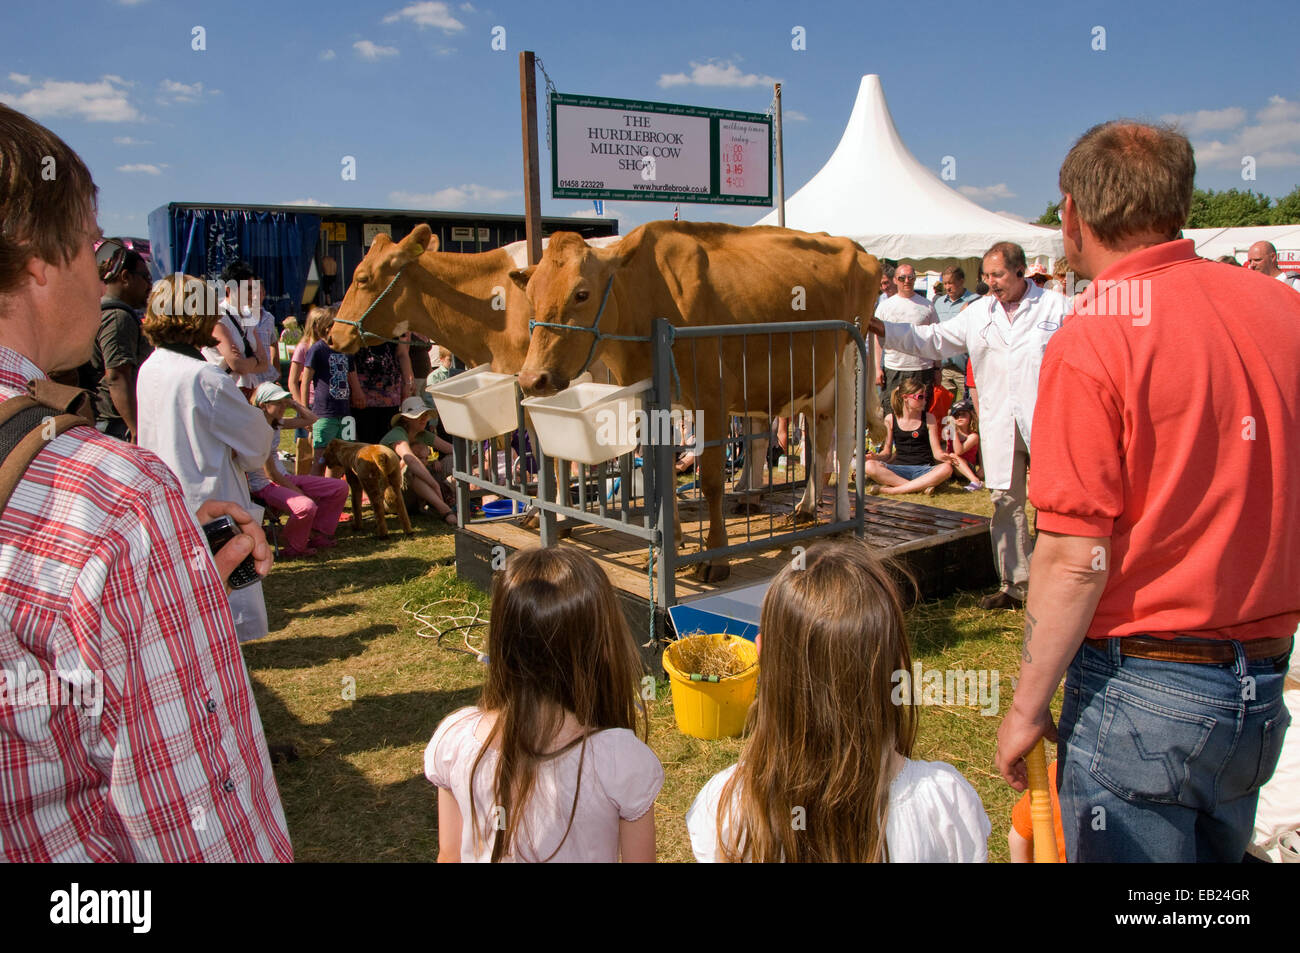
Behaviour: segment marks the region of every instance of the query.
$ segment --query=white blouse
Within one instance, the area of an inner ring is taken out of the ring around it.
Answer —
[[[585,756],[581,755],[581,744],[539,765],[533,791],[506,861],[516,862],[542,861],[555,852],[552,862],[616,862],[619,858],[619,820],[636,821],[652,809],[664,779],[663,769],[656,755],[629,729],[607,729],[587,738]],[[471,793],[470,774],[483,743],[474,735],[484,713],[475,707],[455,711],[441,722],[425,751],[425,777],[437,787],[452,791],[462,816],[460,855],[461,862],[489,862],[496,828],[492,811],[497,752],[491,748],[478,767]],[[582,781],[572,825],[565,836],[577,782],[580,756],[583,762]],[[471,801],[481,833],[476,844],[471,824]]]
[[[139,445],[157,454],[177,476],[192,516],[206,500],[236,502],[260,523],[263,508],[252,505],[245,470],[265,463],[275,436],[262,411],[251,405],[239,390],[232,377],[212,364],[162,348],[156,348],[141,366],[136,383],[139,412]],[[260,582],[229,594],[237,633],[241,642],[267,635],[269,628]]]
[[[987,843],[991,825],[978,794],[959,772],[948,763],[905,760],[904,766],[890,785],[886,829],[886,842],[890,861],[898,863],[923,863],[946,862],[982,863],[987,861]],[[732,765],[712,777],[701,790],[685,816],[695,860],[702,863],[719,862],[717,816],[722,790],[738,766]]]

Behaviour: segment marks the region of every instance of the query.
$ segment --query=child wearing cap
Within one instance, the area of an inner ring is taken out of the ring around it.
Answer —
[[[284,414],[291,405],[298,413],[293,423],[308,426],[318,419],[275,382],[264,382],[252,393],[251,402],[262,410],[271,426],[277,431],[277,439],[262,467],[246,472],[252,497],[263,505],[289,517],[283,536],[280,559],[289,559],[314,556],[319,549],[335,545],[334,535],[348,496],[348,484],[342,480],[321,476],[287,474],[280,467],[277,452],[279,430],[285,425]]]
[[[964,399],[953,404],[950,410],[949,421],[943,429],[944,451],[940,458],[952,465],[955,473],[959,473],[969,481],[963,488],[972,492],[985,488],[980,478],[981,472],[979,461],[979,436],[976,427],[974,406],[969,399]]]
[[[426,429],[430,418],[433,414],[420,397],[407,397],[390,420],[391,428],[378,442],[395,450],[402,463],[402,487],[407,496],[429,503],[448,525],[457,526],[455,514],[444,498],[437,478],[427,463],[430,449],[446,455],[451,452],[451,446]]]

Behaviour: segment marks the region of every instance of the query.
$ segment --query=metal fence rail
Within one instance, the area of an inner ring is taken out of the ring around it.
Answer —
[[[460,527],[471,526],[471,496],[487,493],[524,503],[540,515],[540,543],[546,547],[558,542],[557,518],[599,526],[639,539],[650,548],[655,572],[654,600],[661,609],[676,604],[675,575],[679,567],[760,550],[770,550],[849,530],[864,536],[863,480],[857,480],[851,517],[778,532],[771,516],[765,533],[752,531],[755,519],[746,524],[746,538],[721,548],[705,548],[705,517],[699,528],[700,551],[680,553],[675,546],[679,502],[701,503],[702,496],[697,478],[693,497],[681,502],[675,463],[678,452],[692,448],[679,441],[680,435],[640,434],[643,446],[601,465],[578,465],[575,504],[557,502],[551,460],[536,446],[531,448],[537,476],[529,474],[524,413],[520,406],[516,433],[499,452],[495,442],[475,442],[453,437],[453,475],[457,482],[456,511]],[[857,348],[859,368],[867,368],[867,348],[859,328],[842,321],[802,321],[683,328],[657,318],[652,331],[653,388],[643,395],[647,421],[671,420],[672,405],[683,390],[672,348],[714,338],[718,343],[720,395],[723,373],[741,376],[742,407],[724,407],[729,416],[747,420],[766,416],[769,429],[776,422],[771,401],[773,354],[787,354],[789,393],[793,392],[796,337],[845,331]],[[739,368],[723,368],[721,339],[739,337],[744,348],[752,337],[767,338],[767,405],[750,407],[751,370],[743,358]],[[723,438],[705,441],[697,425],[693,443],[697,457],[707,447],[721,446],[727,465],[737,469],[741,452],[754,475],[760,473],[764,462],[753,453],[753,442],[767,440],[744,425],[738,438],[724,428]],[[857,373],[854,386],[857,426],[854,450],[857,461],[865,460],[865,417],[868,374]],[[804,480],[774,481],[771,466],[762,491],[790,488],[792,503],[813,473],[813,458],[804,450]],[[816,454],[816,413],[808,414],[803,440]],[[693,350],[691,391],[698,400],[700,363]],[[571,485],[570,464],[564,463],[561,479]],[[841,419],[836,387],[835,420]],[[841,371],[836,354],[835,384]],[[782,336],[789,351],[779,350]]]

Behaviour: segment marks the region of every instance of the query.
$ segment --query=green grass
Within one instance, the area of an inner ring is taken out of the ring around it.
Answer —
[[[269,743],[294,743],[302,757],[275,769],[297,859],[305,861],[428,861],[437,850],[435,790],[423,777],[423,750],[436,725],[450,711],[475,702],[483,677],[483,665],[420,636],[418,623],[400,610],[452,596],[473,599],[488,610],[487,595],[455,578],[452,532],[431,516],[416,517],[416,536],[374,540],[367,511],[366,532],[358,537],[346,523],[339,531],[339,545],[312,560],[278,564],[264,585],[272,634],[243,648]],[[926,668],[990,669],[999,672],[999,714],[1009,707],[1023,623],[1023,612],[984,612],[977,607],[979,593],[962,593],[917,605],[907,615],[915,658]],[[656,805],[659,860],[688,862],[691,858],[683,817],[697,791],[712,774],[737,760],[741,740],[700,741],[677,732],[665,682],[651,706],[651,745],[665,766],[665,783]],[[994,828],[989,843],[991,859],[1005,860],[1010,809],[1017,795],[995,774],[993,759],[998,718],[981,715],[978,709],[922,706],[916,759],[947,761],[957,767],[979,792]],[[930,499],[919,495],[903,499],[986,515],[992,512],[988,494],[947,490]],[[355,686],[355,700],[344,698],[349,678]]]

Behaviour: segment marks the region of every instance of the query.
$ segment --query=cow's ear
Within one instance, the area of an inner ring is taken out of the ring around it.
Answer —
[[[538,266],[532,265],[525,268],[513,270],[508,274],[511,279],[520,289],[526,290],[529,281]]]
[[[431,230],[428,225],[422,224],[417,227],[398,244],[397,251],[392,262],[395,267],[401,268],[413,261],[425,252],[433,238]]]

